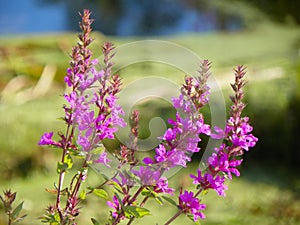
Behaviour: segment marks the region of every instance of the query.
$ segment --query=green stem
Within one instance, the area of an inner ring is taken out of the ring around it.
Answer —
[[[12,223],[12,217],[11,219],[12,216],[11,209],[8,213],[8,225],[11,225]]]
[[[181,211],[180,209],[176,214],[167,221],[164,225],[168,225],[172,223],[175,219],[183,213],[182,209]]]

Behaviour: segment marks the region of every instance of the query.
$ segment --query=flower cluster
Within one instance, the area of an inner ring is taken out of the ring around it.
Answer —
[[[239,176],[240,172],[237,168],[242,162],[241,156],[244,152],[244,150],[248,151],[250,147],[254,147],[258,139],[251,134],[252,130],[252,127],[249,123],[249,117],[240,117],[245,106],[246,105],[242,102],[243,96],[243,91],[242,89],[245,84],[243,78],[245,74],[245,68],[239,65],[235,71],[235,83],[231,85],[236,95],[231,97],[233,104],[231,108],[230,117],[226,122],[226,126],[224,130],[218,127],[215,127],[216,133],[210,133],[212,138],[224,139],[224,142],[219,147],[215,148],[215,152],[209,158],[207,162],[208,166],[206,171],[201,171],[199,168],[196,176],[192,174],[189,176],[194,179],[193,183],[197,185],[198,193],[204,190],[213,189],[221,196],[225,196],[225,191],[227,187],[224,182],[226,178],[232,179],[232,174]]]
[[[187,214],[192,214],[195,222],[196,221],[200,218],[204,220],[205,216],[200,210],[204,210],[206,207],[206,205],[200,203],[198,198],[194,196],[194,193],[192,192],[184,191],[184,193],[181,193],[179,196],[179,206],[181,211]]]
[[[176,117],[168,120],[170,126],[160,138],[161,143],[156,147],[154,157],[146,157],[140,162],[136,159],[134,151],[137,145],[139,131],[138,127],[139,113],[135,110],[131,116],[131,142],[120,146],[120,151],[114,153],[120,163],[112,178],[104,177],[105,182],[96,188],[89,187],[88,192],[107,199],[108,195],[103,188],[105,184],[112,186],[115,190],[111,201],[107,201],[107,205],[112,209],[110,216],[111,225],[115,225],[126,219],[130,220],[126,224],[130,225],[134,220],[150,214],[144,206],[149,199],[154,199],[160,204],[164,204],[165,200],[177,207],[178,212],[164,224],[167,225],[174,221],[180,214],[185,214],[194,221],[206,218],[202,211],[206,208],[199,196],[204,191],[211,189],[216,191],[218,195],[224,196],[227,189],[225,183],[226,179],[232,179],[232,175],[240,176],[240,172],[237,167],[242,163],[242,155],[256,144],[258,139],[251,133],[253,129],[249,122],[249,117],[241,117],[244,107],[243,94],[245,67],[239,65],[235,71],[235,82],[231,85],[235,95],[231,97],[233,103],[228,120],[224,129],[217,127],[211,128],[205,121],[201,110],[209,101],[209,91],[208,82],[211,64],[208,60],[203,60],[200,64],[197,77],[186,77],[182,87],[180,96],[172,98],[174,108],[177,110]],[[63,106],[65,114],[63,119],[67,125],[65,133],[57,133],[60,138],[57,142],[53,138],[53,132],[45,133],[39,141],[39,145],[53,146],[62,149],[62,158],[57,167],[59,181],[54,190],[57,196],[55,205],[49,206],[47,214],[42,218],[50,224],[77,224],[74,222],[80,211],[80,200],[85,198],[78,194],[82,183],[87,179],[88,171],[88,166],[91,162],[98,163],[111,167],[111,161],[108,157],[102,142],[105,139],[114,139],[114,134],[118,128],[126,125],[121,116],[125,114],[122,109],[117,103],[117,97],[121,87],[121,79],[116,75],[112,75],[114,48],[110,42],[103,45],[104,67],[100,70],[96,70],[97,60],[92,59],[92,52],[88,47],[93,40],[89,37],[91,26],[90,11],[85,10],[82,16],[81,26],[82,32],[79,36],[79,42],[72,50],[70,67],[67,71],[65,81],[70,91],[64,95],[67,104]],[[177,202],[164,195],[174,195],[176,190],[170,187],[164,172],[178,166],[186,167],[191,158],[192,154],[200,151],[199,144],[201,140],[200,135],[206,135],[216,139],[223,139],[222,144],[216,147],[214,152],[208,159],[206,169],[202,170],[198,169],[196,174],[190,174],[196,187],[194,192],[180,189]],[[72,159],[75,155],[84,158],[82,166],[71,180],[70,185],[64,189],[64,175],[72,166]],[[61,206],[63,193],[67,196],[64,207]],[[91,156],[100,149],[99,157],[96,159]],[[94,225],[99,223],[93,219]]]
[[[193,153],[201,151],[197,144],[202,140],[199,137],[200,134],[210,135],[210,126],[204,123],[203,115],[199,113],[200,108],[207,104],[208,100],[209,88],[206,84],[209,74],[210,63],[205,59],[200,66],[200,76],[196,78],[186,77],[185,82],[181,90],[181,95],[177,98],[172,98],[173,106],[177,109],[176,120],[169,119],[169,123],[173,126],[169,128],[161,138],[162,142],[155,150],[156,154],[154,160],[150,158],[145,158],[143,163],[150,165],[160,165],[160,168],[167,170],[176,166],[186,166],[186,163],[190,161]]]
[[[121,81],[118,75],[112,75],[111,68],[113,64],[111,60],[114,54],[114,46],[110,43],[105,43],[102,50],[104,57],[104,68],[97,71],[98,60],[92,58],[92,52],[89,47],[93,40],[90,36],[91,30],[91,25],[93,21],[90,17],[91,13],[89,10],[84,10],[82,16],[82,21],[80,25],[82,32],[79,36],[78,44],[72,49],[70,66],[67,70],[66,75],[64,80],[70,92],[63,95],[66,103],[63,107],[65,114],[63,118],[67,127],[65,133],[58,133],[60,140],[57,141],[53,140],[53,132],[45,133],[39,141],[39,145],[43,145],[54,146],[62,149],[62,160],[58,164],[57,170],[59,174],[59,183],[56,192],[58,193],[56,203],[45,217],[47,219],[51,218],[57,214],[60,221],[51,221],[53,222],[68,223],[74,220],[79,213],[78,207],[79,201],[78,194],[81,184],[87,177],[87,173],[88,165],[92,160],[96,163],[101,163],[108,166],[110,161],[107,157],[107,153],[104,151],[100,153],[98,159],[93,160],[93,150],[103,146],[102,141],[105,139],[113,139],[118,127],[122,127],[126,125],[122,117],[125,113],[117,103],[117,95],[120,91]],[[72,168],[72,156],[84,156],[84,161],[81,169],[73,178],[69,188],[68,198],[64,208],[60,206],[61,200],[61,193],[63,186],[64,175],[68,169]]]

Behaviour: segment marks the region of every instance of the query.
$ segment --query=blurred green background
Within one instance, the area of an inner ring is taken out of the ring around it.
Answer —
[[[16,4],[12,2],[4,4],[0,11],[0,94],[0,191],[10,188],[18,192],[17,201],[25,201],[24,205],[28,218],[19,224],[41,224],[37,218],[43,213],[43,209],[54,199],[44,188],[51,189],[57,178],[55,172],[56,162],[59,158],[59,152],[37,146],[40,137],[45,131],[63,131],[65,125],[57,119],[63,115],[62,105],[65,88],[63,81],[72,45],[76,44],[77,26],[79,19],[78,12],[85,8],[92,9],[95,20],[95,31],[92,35],[95,39],[92,47],[96,58],[101,55],[100,47],[104,41],[111,41],[117,46],[139,40],[150,39],[169,41],[189,49],[196,54],[213,62],[212,71],[222,90],[229,108],[229,83],[233,81],[232,67],[242,63],[248,67],[247,77],[246,100],[248,104],[245,112],[251,119],[255,134],[259,139],[257,146],[245,154],[241,177],[233,179],[229,186],[226,198],[217,197],[213,191],[203,201],[207,203],[206,220],[201,224],[300,224],[300,130],[300,15],[298,11],[300,4],[296,1],[255,1],[214,0],[210,1],[195,0],[157,1],[118,0],[76,1],[42,0]],[[161,76],[180,84],[185,74],[177,69],[160,63],[146,62],[132,65],[119,71],[125,87],[133,80],[147,76]],[[143,112],[141,134],[145,138],[149,135],[148,120],[163,113],[166,117],[175,115],[169,103],[157,99],[141,103],[136,106]],[[105,201],[85,201],[80,224],[88,224],[89,217],[93,216],[104,221],[107,217]],[[176,210],[163,208],[155,203],[149,203],[149,208],[153,209],[153,215],[143,221],[144,224],[161,224]],[[175,187],[183,186],[189,188],[190,184],[188,173],[194,171],[202,155],[194,155],[194,161],[186,170],[182,170],[170,180]],[[98,185],[100,177],[92,171],[91,180],[87,185]],[[189,220],[183,216],[175,224],[189,224]],[[5,224],[5,216],[0,212],[0,225]],[[209,118],[209,110],[205,109],[204,114]]]

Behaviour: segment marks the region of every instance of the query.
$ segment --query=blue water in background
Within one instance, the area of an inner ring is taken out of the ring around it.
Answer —
[[[115,13],[107,14],[105,10],[95,8],[96,4],[88,3],[83,0],[24,0],[0,0],[0,35],[10,35],[40,33],[72,31],[77,30],[79,18],[77,12],[87,7],[93,10],[93,16],[96,20],[93,28],[106,34],[124,36],[163,35],[188,32],[201,32],[214,31],[218,30],[216,12],[212,10],[201,12],[188,5],[184,4],[184,0],[182,0],[182,4],[175,3],[171,1],[163,1],[149,0],[137,5],[137,0],[120,0],[122,8],[119,13]],[[235,30],[241,27],[240,21],[236,20],[231,20],[226,26],[226,30]]]
[[[0,34],[21,34],[51,32],[57,32],[64,31],[68,30],[67,24],[66,11],[66,7],[64,3],[60,2],[53,4],[39,4],[39,0],[0,0]]]

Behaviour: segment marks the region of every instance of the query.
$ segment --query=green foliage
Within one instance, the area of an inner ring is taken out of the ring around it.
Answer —
[[[69,154],[65,156],[64,161],[63,163],[59,161],[57,164],[57,171],[58,175],[61,171],[65,171],[72,168],[73,164],[73,161],[71,155],[69,155]]]
[[[9,225],[20,221],[24,219],[27,215],[26,214],[22,215],[20,215],[21,212],[23,208],[23,204],[24,202],[19,203],[14,209],[13,206],[12,206],[15,200],[16,196],[16,192],[11,192],[11,190],[6,190],[8,191],[3,191],[3,196],[0,196],[0,199],[3,205],[4,210],[8,217],[8,223]]]
[[[91,219],[91,220],[93,224],[94,225],[100,225],[100,224],[96,219],[92,218]]]
[[[108,195],[106,191],[102,189],[94,189],[93,192],[95,195],[101,198],[103,198],[107,200],[108,199]]]
[[[136,218],[141,218],[147,215],[150,215],[150,211],[147,209],[142,207],[134,206],[124,206],[123,208],[125,216],[125,217],[129,219],[133,216]]]

